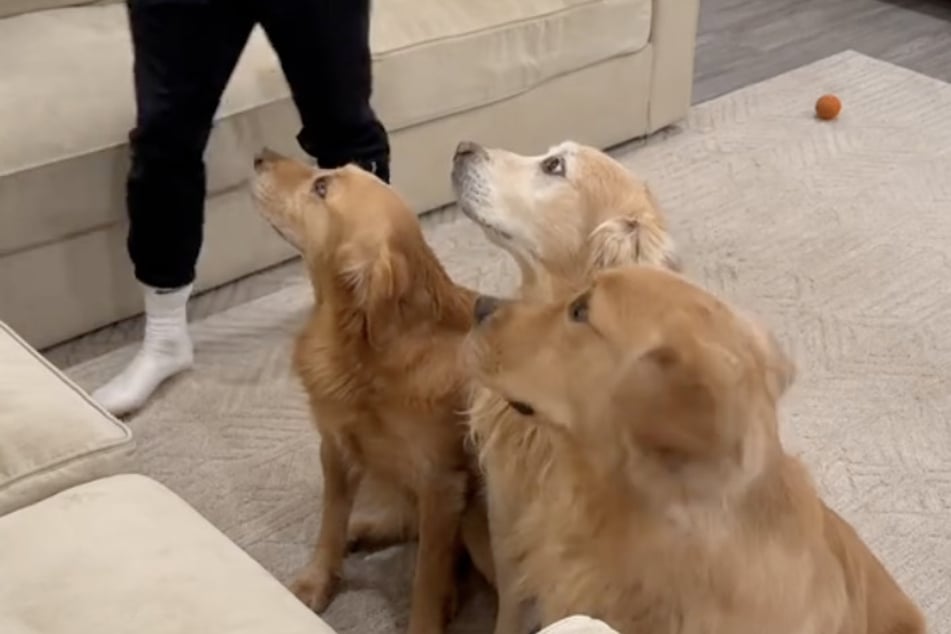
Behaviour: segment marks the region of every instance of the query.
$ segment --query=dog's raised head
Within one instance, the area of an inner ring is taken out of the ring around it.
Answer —
[[[678,269],[679,262],[663,216],[649,188],[617,161],[597,149],[572,142],[561,143],[542,155],[529,156],[465,141],[458,145],[453,162],[452,181],[461,210],[483,229],[491,241],[508,251],[520,265],[526,282],[545,274],[584,279],[596,270],[617,265],[642,264]]]
[[[476,303],[477,326],[469,338],[468,355],[477,379],[509,402],[524,418],[523,423],[553,425],[553,431],[573,438],[572,446],[588,449],[591,460],[630,474],[632,485],[645,492],[656,491],[658,482],[674,484],[677,491],[707,494],[751,482],[780,451],[776,421],[777,402],[794,378],[793,366],[771,335],[759,325],[681,276],[659,268],[632,266],[598,272],[584,291],[552,302],[513,302],[481,297]]]
[[[429,320],[440,317],[441,301],[452,292],[453,285],[424,239],[417,217],[395,190],[371,173],[352,165],[326,171],[264,149],[254,160],[255,172],[252,189],[260,213],[289,243],[300,251],[307,263],[320,302],[330,301],[342,310],[352,311],[368,337],[378,343],[387,332],[396,336],[402,317]]]

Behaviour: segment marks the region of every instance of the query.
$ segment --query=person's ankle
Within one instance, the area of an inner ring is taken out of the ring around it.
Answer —
[[[93,398],[114,415],[123,415],[141,408],[165,380],[193,366],[193,348],[187,325],[186,309],[192,285],[168,290],[144,286],[146,317],[145,333],[142,345],[130,363],[117,375],[93,393]]]
[[[388,153],[384,153],[377,156],[366,156],[350,158],[337,158],[330,160],[314,160],[321,169],[334,169],[342,167],[349,164],[355,165],[366,171],[375,175],[386,183],[390,183],[390,157]]]
[[[390,183],[390,166],[388,157],[384,157],[379,159],[363,159],[354,161],[356,165],[369,172],[372,173],[386,183]]]
[[[144,353],[155,354],[170,358],[183,359],[191,359],[193,355],[193,346],[187,325],[184,325],[180,328],[159,330],[147,327],[140,350]]]
[[[188,330],[187,313],[187,306],[193,287],[191,283],[177,288],[159,288],[144,286],[146,318],[143,349],[152,349],[160,353],[167,353],[173,356],[177,356],[186,349],[190,351],[192,346]]]

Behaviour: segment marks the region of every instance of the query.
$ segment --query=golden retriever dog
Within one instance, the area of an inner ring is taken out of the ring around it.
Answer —
[[[598,149],[566,141],[540,156],[526,156],[464,140],[458,146],[453,159],[452,181],[460,209],[468,218],[481,227],[489,240],[509,253],[518,265],[522,275],[521,294],[545,299],[566,286],[581,284],[597,269],[618,264],[640,263],[658,265],[676,269],[680,267],[673,241],[667,230],[666,220],[648,186],[617,161]]]
[[[484,231],[488,239],[509,253],[521,269],[520,297],[547,301],[565,292],[584,287],[596,271],[616,265],[637,264],[677,269],[681,266],[663,214],[648,186],[610,156],[593,148],[566,141],[540,156],[526,156],[465,141],[459,144],[453,160],[452,181],[461,210]],[[523,425],[521,415],[493,391],[476,387],[470,413],[470,430],[480,457],[488,506],[495,580],[499,598],[496,634],[514,634],[525,630],[523,603],[532,599],[522,583],[521,561],[537,546],[534,535],[519,519],[525,509],[545,503],[549,496],[562,494],[548,480],[553,457],[549,438],[532,426]]]
[[[520,563],[520,582],[536,599],[544,625],[579,612],[599,618],[623,634],[915,634],[924,632],[924,618],[853,529],[820,499],[803,465],[783,451],[778,434],[777,405],[794,377],[794,367],[767,330],[681,276],[655,267],[630,266],[599,272],[585,288],[552,302],[508,302],[481,297],[477,302],[480,324],[472,333],[467,351],[478,380],[512,404],[521,419],[509,421],[546,438],[551,451],[548,465],[521,465],[522,472],[541,466],[550,482],[543,498],[520,509],[519,529],[533,538]]]
[[[459,547],[461,517],[469,496],[471,476],[476,470],[464,448],[468,384],[459,349],[473,322],[474,293],[453,283],[425,241],[417,217],[395,191],[374,176],[354,166],[324,171],[264,150],[255,160],[254,193],[261,213],[279,233],[303,254],[313,285],[316,307],[296,343],[293,364],[309,396],[314,421],[321,438],[320,455],[324,481],[322,522],[312,559],[293,581],[292,590],[304,603],[320,612],[329,604],[349,541],[387,542],[415,536],[418,530],[419,547],[413,586],[409,631],[414,634],[441,632],[455,605],[454,565]],[[384,505],[383,517],[348,524],[358,491],[363,496],[369,490],[374,502]],[[408,502],[413,510],[411,519],[400,517],[401,506]]]

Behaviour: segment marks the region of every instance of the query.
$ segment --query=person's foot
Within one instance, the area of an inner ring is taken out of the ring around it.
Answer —
[[[192,286],[168,290],[145,287],[146,324],[143,344],[133,360],[115,377],[92,394],[93,399],[115,416],[121,416],[135,411],[142,407],[161,384],[169,378],[191,367],[193,363],[193,346],[187,328],[186,305]]]

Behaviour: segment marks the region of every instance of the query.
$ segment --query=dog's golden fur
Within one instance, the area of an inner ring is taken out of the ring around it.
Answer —
[[[474,469],[464,449],[467,379],[460,362],[459,348],[472,323],[474,292],[454,285],[425,241],[416,216],[393,190],[371,174],[352,166],[334,170],[319,170],[266,151],[257,158],[254,190],[261,213],[303,255],[313,283],[316,307],[296,343],[293,364],[307,392],[321,443],[320,453],[324,479],[323,518],[313,556],[291,587],[305,604],[319,611],[330,602],[348,541],[385,542],[420,535],[414,583],[409,631],[417,634],[441,632],[455,601],[453,573],[461,520]],[[348,532],[348,523],[358,491],[380,506],[381,517],[355,517]]]
[[[680,263],[664,217],[647,185],[609,156],[593,148],[566,141],[540,156],[525,156],[464,141],[454,157],[453,182],[460,208],[483,229],[489,240],[506,250],[521,268],[520,297],[548,301],[562,293],[584,287],[597,270],[615,265],[638,264],[680,269]],[[478,449],[488,501],[495,577],[499,598],[496,634],[516,634],[524,629],[522,603],[535,597],[526,585],[524,563],[529,552],[538,547],[533,529],[522,520],[533,509],[545,510],[548,500],[565,494],[554,481],[552,438],[525,424],[499,395],[484,388],[476,388],[470,411],[470,433]],[[552,584],[563,575],[553,572]]]
[[[577,612],[597,616],[624,634],[918,634],[924,631],[923,617],[849,525],[822,503],[803,465],[783,452],[778,433],[776,405],[793,379],[794,367],[765,328],[680,276],[659,268],[630,266],[597,273],[586,287],[552,302],[503,302],[473,331],[468,347],[478,380],[528,414],[506,421],[545,439],[549,451],[543,463],[519,464],[522,475],[541,470],[546,480],[541,501],[520,507],[516,531],[533,542],[519,560],[520,586],[536,598],[544,625]]]
[[[650,264],[679,269],[679,260],[664,217],[649,187],[607,154],[588,146],[565,142],[538,156],[526,156],[495,148],[486,148],[472,142],[463,142],[457,147],[451,178],[462,212],[482,228],[488,239],[508,252],[518,265],[522,276],[521,295],[544,298],[567,286],[583,284],[593,272],[608,266],[630,263]]]

